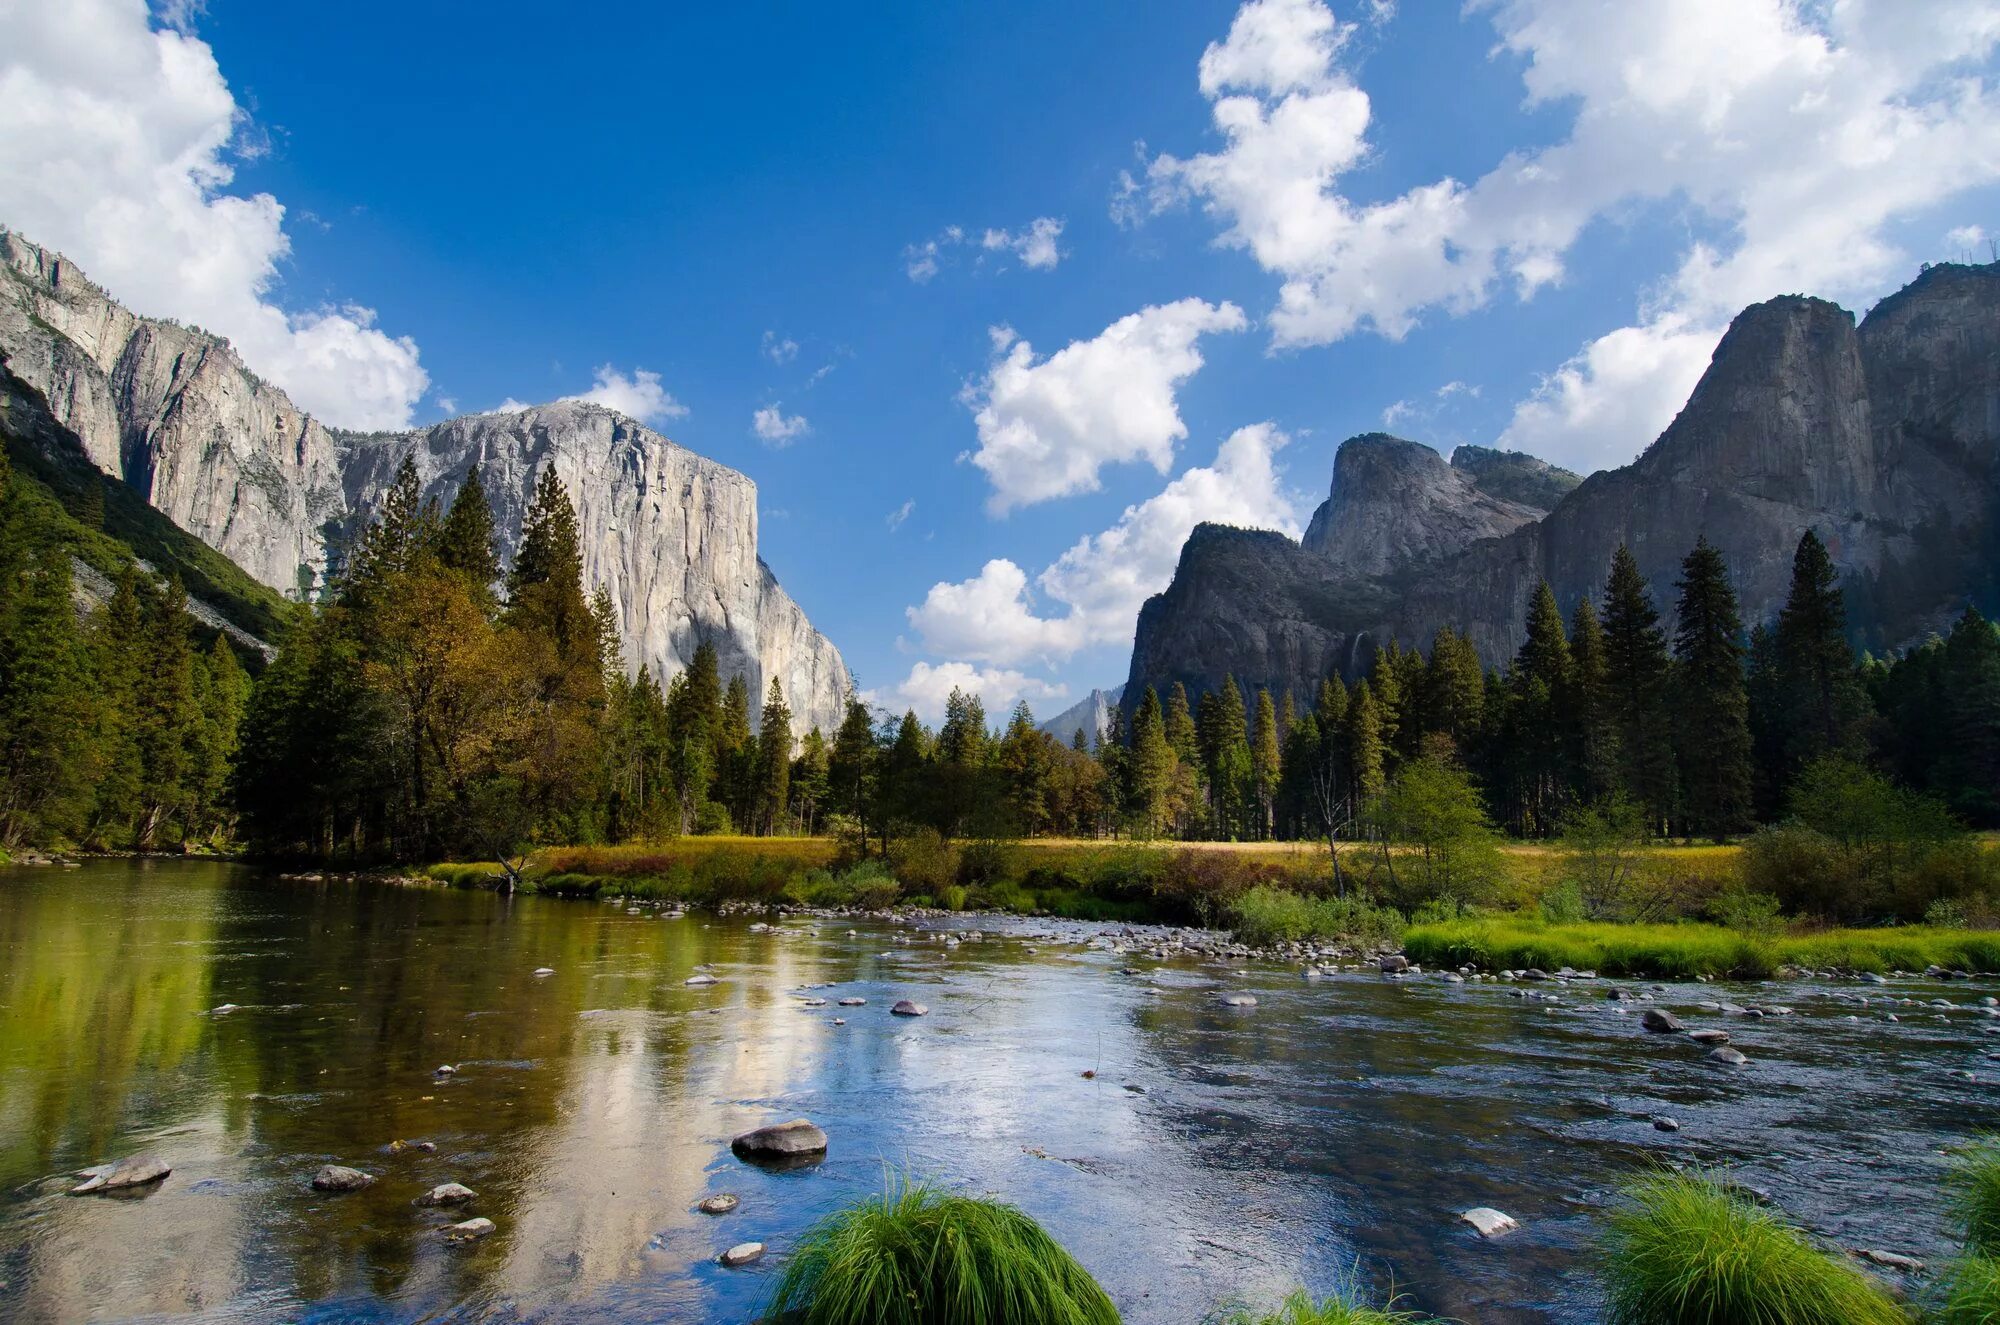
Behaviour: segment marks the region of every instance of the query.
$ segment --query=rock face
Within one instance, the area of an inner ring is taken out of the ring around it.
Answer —
[[[1329,669],[1353,677],[1389,639],[1424,648],[1443,626],[1468,634],[1488,666],[1503,667],[1519,649],[1529,597],[1547,578],[1566,617],[1583,596],[1599,597],[1615,548],[1630,547],[1670,629],[1679,562],[1702,535],[1726,555],[1747,624],[1773,620],[1788,588],[1791,559],[1802,533],[1816,530],[1841,569],[1855,642],[1881,651],[1947,626],[1970,600],[1988,614],[2000,608],[2000,265],[1935,267],[1878,305],[1858,328],[1851,313],[1823,300],[1789,295],[1750,307],[1736,318],[1687,404],[1664,433],[1632,464],[1590,476],[1545,514],[1494,536],[1482,533],[1519,508],[1500,494],[1529,495],[1534,466],[1464,447],[1450,468],[1375,435],[1342,446],[1332,494],[1300,547],[1277,535],[1199,528],[1184,547],[1174,582],[1142,609],[1126,697],[1181,680],[1194,696],[1233,674],[1241,684],[1310,696]]]
[[[427,494],[447,502],[476,462],[493,504],[504,556],[511,557],[536,477],[549,466],[564,480],[579,514],[586,589],[608,588],[616,604],[628,666],[648,665],[664,679],[680,672],[703,641],[715,644],[724,675],[744,674],[757,709],[771,676],[780,680],[799,730],[837,727],[852,680],[837,650],[810,623],[759,557],[755,483],[608,409],[579,402],[461,418],[410,432],[359,435],[325,428],[244,367],[227,342],[195,328],[137,317],[61,258],[11,233],[0,232],[0,359],[46,398],[57,421],[75,433],[90,459],[265,584],[290,593],[313,585],[325,569],[327,540],[367,522],[405,455],[414,458]]]
[[[1066,743],[1072,740],[1078,730],[1083,730],[1088,748],[1094,751],[1098,746],[1100,735],[1109,721],[1110,712],[1120,704],[1124,687],[1118,686],[1107,690],[1094,688],[1084,700],[1039,725],[1039,730]]]
[[[1450,456],[1450,467],[1466,474],[1481,491],[1489,496],[1544,512],[1552,509],[1583,481],[1581,476],[1524,453],[1470,445],[1459,445]]]
[[[1382,576],[1420,567],[1457,553],[1479,540],[1501,536],[1545,514],[1545,508],[1527,506],[1483,492],[1470,469],[1449,465],[1432,447],[1374,432],[1349,439],[1337,451],[1330,495],[1316,512],[1302,540],[1305,550],[1318,553],[1348,575]]]

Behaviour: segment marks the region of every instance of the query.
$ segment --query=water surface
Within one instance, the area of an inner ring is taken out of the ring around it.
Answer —
[[[1937,1258],[1948,1250],[1936,1188],[1946,1145],[2000,1125],[1985,983],[1626,986],[1698,1024],[1726,1025],[1754,1065],[1738,1072],[1710,1066],[1684,1037],[1647,1036],[1598,983],[1517,987],[1352,975],[1307,982],[1290,966],[1151,960],[1083,941],[1119,930],[985,919],[986,937],[949,947],[924,929],[881,922],[729,919],[482,893],[282,880],[228,864],[123,862],[0,874],[0,1316],[13,1320],[752,1321],[788,1246],[813,1219],[905,1172],[1015,1201],[1039,1218],[1097,1275],[1135,1325],[1194,1321],[1225,1297],[1267,1302],[1296,1281],[1324,1289],[1351,1274],[1410,1293],[1410,1305],[1478,1322],[1594,1322],[1600,1309],[1588,1251],[1615,1183],[1658,1160],[1725,1166],[1833,1242]],[[824,1164],[768,1174],[731,1158],[731,1135],[803,1114],[832,1136]],[[142,1151],[171,1163],[173,1176],[136,1200],[67,1197],[74,1169]],[[471,1247],[446,1246],[412,1197],[446,1180],[470,1185],[499,1232]],[[307,1186],[326,1162],[381,1175],[368,1191],[325,1197]],[[1455,1214],[1492,1204],[1523,1222],[1520,1233],[1483,1243]],[[744,1239],[771,1246],[760,1266],[727,1272],[713,1258]],[[1699,1011],[1716,999],[1797,1009],[1763,1021]],[[696,1201],[721,1190],[743,1198],[728,1217],[696,1214]],[[889,1015],[900,996],[931,1007],[920,1020]],[[436,1153],[387,1153],[395,1139],[434,1141]],[[1224,1007],[1222,992],[1254,993],[1255,1009]]]

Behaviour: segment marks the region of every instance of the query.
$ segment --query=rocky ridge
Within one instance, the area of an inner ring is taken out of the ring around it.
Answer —
[[[756,488],[750,479],[608,409],[573,400],[512,413],[472,415],[405,432],[358,434],[326,428],[246,369],[227,342],[197,328],[134,315],[64,258],[0,230],[0,360],[40,395],[92,462],[266,585],[289,593],[314,585],[325,570],[328,537],[367,521],[406,454],[415,460],[427,493],[447,501],[475,463],[493,500],[503,555],[511,557],[534,481],[546,466],[562,477],[579,512],[586,589],[608,588],[617,607],[627,662],[666,678],[679,673],[702,641],[715,644],[725,674],[743,673],[758,704],[771,676],[779,678],[800,729],[837,726],[853,681],[836,647],[816,630],[759,557]]]
[[[1901,646],[1947,624],[1970,601],[1989,613],[2000,607],[2000,265],[1933,267],[1862,320],[1828,301],[1789,295],[1747,308],[1733,323],[1685,407],[1663,434],[1632,464],[1587,477],[1544,515],[1482,537],[1509,512],[1468,497],[1465,479],[1497,468],[1478,453],[1451,468],[1410,453],[1410,444],[1371,435],[1343,445],[1331,495],[1301,546],[1280,535],[1200,527],[1185,544],[1173,583],[1141,611],[1126,696],[1181,681],[1195,694],[1234,674],[1240,682],[1310,694],[1328,668],[1353,676],[1379,643],[1425,646],[1443,626],[1468,634],[1489,666],[1504,666],[1519,648],[1528,598],[1546,577],[1566,616],[1583,596],[1598,596],[1616,546],[1630,546],[1670,626],[1679,561],[1701,535],[1727,555],[1747,623],[1771,620],[1784,599],[1794,547],[1806,529],[1817,531],[1842,571],[1856,642],[1878,649]],[[1395,527],[1399,505],[1412,528]]]

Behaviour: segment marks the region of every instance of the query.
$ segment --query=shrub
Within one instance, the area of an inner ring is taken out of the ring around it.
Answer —
[[[1965,929],[1968,924],[1967,909],[1962,902],[1941,898],[1929,904],[1924,913],[1924,924],[1929,927],[1944,929]]]
[[[1394,1300],[1384,1309],[1361,1304],[1353,1293],[1341,1292],[1316,1301],[1306,1292],[1301,1290],[1286,1298],[1276,1311],[1258,1314],[1246,1308],[1235,1308],[1210,1317],[1211,1325],[1414,1325],[1425,1318],[1413,1313],[1395,1309]]]
[[[949,885],[956,885],[958,870],[957,851],[933,829],[924,828],[891,840],[887,852],[888,863],[896,878],[907,888],[936,895]]]
[[[1363,942],[1393,944],[1400,941],[1403,928],[1400,914],[1358,898],[1339,899],[1304,896],[1281,888],[1259,885],[1242,894],[1231,904],[1229,919],[1239,941],[1259,945],[1305,940],[1343,938]]]
[[[1782,930],[1779,899],[1771,894],[1737,888],[1721,894],[1714,903],[1714,918],[1726,928],[1746,935],[1771,936]]]
[[[1039,1325],[1118,1325],[1118,1310],[1089,1274],[1027,1214],[999,1201],[945,1195],[920,1185],[903,1185],[883,1195],[836,1212],[807,1231],[777,1285],[768,1316],[809,1325],[999,1325],[1003,1322],[1035,1322]]]
[[[1815,1248],[1802,1233],[1709,1178],[1681,1173],[1661,1173],[1638,1180],[1626,1190],[1624,1204],[1611,1215],[1606,1241],[1609,1319],[1617,1325],[1907,1325],[1907,1318],[1876,1282],[1850,1264]]]
[[[1586,920],[1586,908],[1583,890],[1578,882],[1572,879],[1558,883],[1543,894],[1538,905],[1543,918],[1551,924],[1574,924]]]

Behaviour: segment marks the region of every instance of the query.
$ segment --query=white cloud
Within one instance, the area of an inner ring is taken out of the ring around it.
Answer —
[[[1058,240],[1064,228],[1064,220],[1042,216],[1033,220],[1023,231],[1013,232],[1002,229],[987,229],[982,237],[981,246],[988,251],[1012,250],[1026,268],[1039,270],[1055,269],[1063,255],[1058,246]]]
[[[194,323],[229,338],[248,365],[326,423],[365,429],[406,427],[429,384],[414,341],[378,330],[373,310],[349,302],[289,312],[274,300],[282,263],[290,253],[282,205],[271,194],[231,195],[235,159],[254,153],[262,142],[235,101],[209,46],[187,32],[202,6],[184,1],[162,6],[160,29],[153,29],[144,0],[0,0],[0,103],[7,107],[8,127],[0,136],[0,222],[69,257],[120,300],[142,314]]]
[[[1594,340],[1544,380],[1530,396],[1519,403],[1497,443],[1501,448],[1527,451],[1583,471],[1621,464],[1653,439],[1682,407],[1708,364],[1720,334],[1718,327],[1688,327],[1679,320],[1669,318],[1620,329]]]
[[[1164,475],[1172,466],[1174,444],[1187,434],[1176,404],[1176,388],[1203,365],[1196,343],[1202,334],[1243,329],[1245,317],[1233,303],[1212,304],[1190,298],[1128,314],[1091,340],[1075,342],[1038,363],[1031,345],[1005,328],[990,329],[996,358],[984,380],[968,386],[961,399],[974,410],[979,446],[970,456],[994,488],[987,506],[996,515],[1021,506],[1099,488],[1099,470],[1105,465],[1142,459]]]
[[[1993,260],[1992,244],[1994,238],[1980,225],[1969,224],[1956,227],[1947,232],[1944,241],[1945,252],[1947,259],[1984,263]]]
[[[752,429],[756,436],[767,443],[777,447],[783,447],[810,432],[810,425],[804,417],[799,415],[785,416],[780,405],[775,404],[754,410]]]
[[[441,395],[436,398],[437,407],[447,416],[455,416],[459,411],[459,403],[455,397]]]
[[[913,513],[916,506],[915,499],[909,499],[886,517],[887,527],[893,532],[899,530]]]
[[[1066,701],[1068,687],[1011,670],[995,668],[981,669],[961,660],[935,664],[917,662],[906,679],[884,690],[863,690],[862,702],[894,711],[914,710],[922,720],[934,725],[942,720],[950,693],[955,688],[980,696],[990,724],[1001,726],[1017,701],[1027,699],[1031,704]]]
[[[1130,643],[1140,605],[1170,582],[1182,546],[1197,523],[1210,522],[1299,532],[1299,496],[1285,487],[1274,456],[1289,441],[1285,433],[1265,422],[1236,430],[1220,447],[1213,466],[1189,469],[1149,500],[1127,507],[1113,527],[1079,540],[1037,576],[1031,592],[1026,571],[1009,559],[993,559],[972,579],[934,584],[923,602],[905,613],[930,653],[1003,665],[1035,661],[1052,664],[1094,645]],[[1061,615],[1045,614],[1037,599],[1065,608]]]
[[[493,413],[518,413],[533,408],[532,404],[521,401],[513,397],[509,396],[493,409]]]
[[[593,387],[587,391],[565,398],[591,402],[615,410],[643,423],[656,423],[688,415],[688,409],[663,388],[659,373],[637,368],[628,376],[608,363],[595,369]]]
[[[1890,224],[1940,206],[1968,188],[2000,179],[2000,99],[1970,62],[1987,59],[2000,39],[2000,5],[1993,0],[1943,0],[1920,6],[1886,0],[1705,0],[1605,6],[1595,0],[1474,0],[1470,8],[1491,17],[1503,51],[1522,60],[1528,105],[1569,108],[1568,135],[1549,147],[1511,152],[1471,184],[1444,177],[1383,200],[1363,202],[1340,193],[1341,176],[1368,159],[1369,99],[1338,61],[1351,33],[1317,0],[1253,0],[1240,9],[1226,39],[1204,52],[1198,73],[1224,146],[1195,157],[1155,156],[1146,170],[1145,201],[1153,210],[1195,198],[1225,225],[1219,243],[1244,249],[1282,281],[1270,322],[1277,345],[1324,345],[1365,327],[1398,339],[1430,309],[1464,313],[1509,287],[1522,297],[1563,278],[1567,254],[1586,225],[1638,203],[1689,206],[1723,237],[1689,244],[1674,275],[1640,302],[1636,323],[1584,348],[1517,412],[1510,439],[1584,468],[1629,459],[1672,417],[1694,341],[1713,339],[1744,304],[1802,290],[1860,302],[1910,272],[1916,262],[1887,236]],[[1592,415],[1633,431],[1584,437],[1565,420]],[[1590,398],[1637,390],[1651,403],[1647,410]],[[1621,375],[1598,384],[1598,365],[1615,364]]]
[[[789,362],[797,356],[800,347],[795,340],[767,329],[762,336],[762,353],[773,362],[781,365]]]

